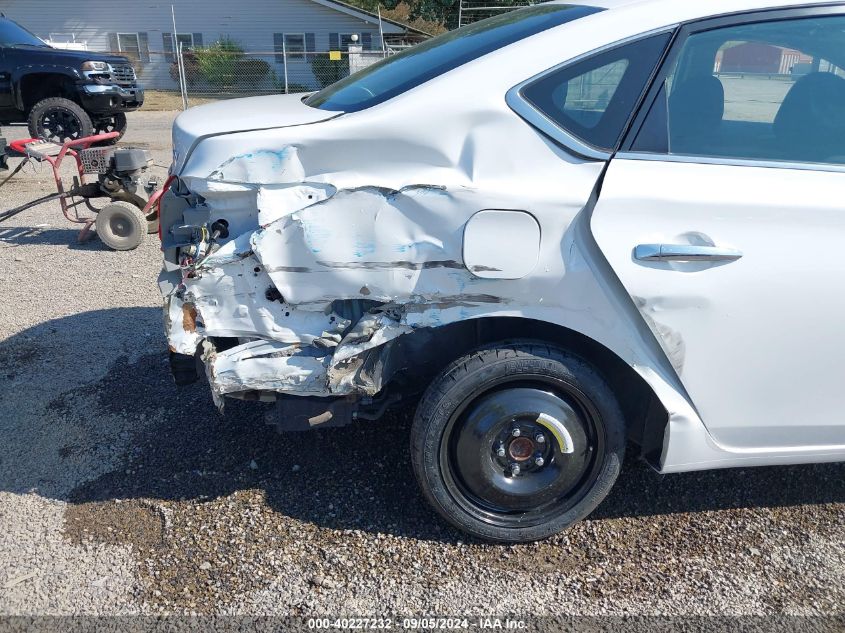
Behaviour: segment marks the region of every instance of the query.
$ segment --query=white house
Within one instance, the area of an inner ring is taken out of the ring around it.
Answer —
[[[314,54],[332,51],[345,51],[356,35],[365,52],[381,53],[383,44],[381,34],[387,40],[417,39],[423,34],[406,26],[335,0],[242,0],[236,3],[220,0],[9,0],[1,0],[0,8],[7,16],[54,45],[97,51],[119,51],[135,59],[141,81],[149,88],[171,89],[175,87],[170,65],[175,61],[174,50],[180,42],[184,48],[207,46],[222,38],[228,38],[242,48],[251,58],[263,60],[272,67],[272,75],[280,80],[286,73],[290,82],[312,87],[317,83],[313,71]],[[171,4],[174,9],[177,30],[174,34]]]

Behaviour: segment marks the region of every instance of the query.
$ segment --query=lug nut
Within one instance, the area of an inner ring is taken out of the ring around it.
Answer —
[[[545,437],[543,434],[539,433],[535,436],[535,440],[538,444],[542,444],[545,443]]]
[[[539,456],[534,459],[535,466],[541,467],[545,464],[543,457]]]
[[[521,470],[518,464],[514,463],[512,464],[511,465],[511,472],[512,476],[518,476],[521,471]]]
[[[499,444],[499,445],[496,452],[499,457],[504,457],[506,454],[506,450],[503,444]]]
[[[519,437],[521,434],[521,432],[519,428],[514,428],[512,431],[512,436],[515,437]]]

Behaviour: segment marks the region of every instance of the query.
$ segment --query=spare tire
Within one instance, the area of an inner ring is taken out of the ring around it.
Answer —
[[[597,368],[569,351],[537,341],[524,340],[490,344],[452,362],[429,386],[418,406],[411,431],[411,461],[423,495],[433,508],[450,523],[475,537],[495,542],[520,543],[546,538],[588,515],[608,494],[620,471],[625,449],[625,421],[615,395]]]

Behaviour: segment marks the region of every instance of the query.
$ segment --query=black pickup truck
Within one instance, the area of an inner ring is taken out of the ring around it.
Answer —
[[[137,84],[135,72],[127,57],[84,51],[75,51],[53,48],[18,24],[0,14],[0,124],[27,122],[31,136],[61,142],[99,133],[116,131],[123,135],[127,125],[126,112],[141,108],[144,97],[143,88]]]

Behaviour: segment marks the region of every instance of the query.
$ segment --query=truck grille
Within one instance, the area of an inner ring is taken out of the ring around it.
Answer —
[[[132,66],[128,64],[120,64],[116,65],[110,65],[112,78],[118,83],[130,84],[134,82],[136,78],[134,70]]]

